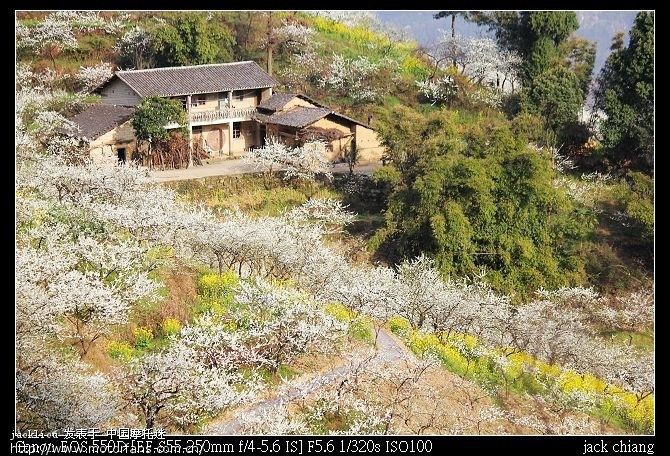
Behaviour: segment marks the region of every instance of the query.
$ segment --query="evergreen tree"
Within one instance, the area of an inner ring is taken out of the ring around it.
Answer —
[[[532,86],[534,79],[552,66],[557,63],[557,59],[566,57],[560,54],[560,46],[579,26],[576,14],[572,11],[524,11],[520,12],[498,11],[496,12],[476,12],[471,15],[472,20],[478,24],[488,26],[490,31],[494,31],[499,45],[507,49],[515,51],[523,58],[524,64],[522,70],[523,85],[527,87]]]
[[[602,110],[606,117],[600,127],[603,143],[610,158],[617,166],[632,167],[647,171],[653,168],[654,152],[654,12],[642,12],[637,14],[634,24],[630,32],[630,40],[627,47],[623,47],[623,43],[620,39],[614,43],[618,47],[609,57],[600,75],[596,107]]]

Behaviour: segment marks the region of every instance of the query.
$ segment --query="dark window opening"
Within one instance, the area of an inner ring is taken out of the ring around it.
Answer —
[[[201,106],[205,105],[206,101],[206,99],[205,95],[196,95],[191,97],[191,105],[192,107]]]
[[[240,138],[241,136],[241,122],[234,122],[233,125],[233,138]]]
[[[126,149],[124,148],[118,148],[117,151],[117,158],[119,163],[125,163],[126,161]]]
[[[193,134],[202,133],[202,126],[193,126],[192,128],[192,132]]]
[[[260,140],[261,146],[263,146],[265,145],[266,137],[266,125],[261,125],[260,128]]]

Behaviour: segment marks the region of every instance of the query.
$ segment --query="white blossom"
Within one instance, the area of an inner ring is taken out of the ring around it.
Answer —
[[[398,71],[398,63],[390,59],[385,59],[377,63],[370,61],[365,55],[352,59],[346,58],[339,54],[333,52],[333,57],[328,70],[319,81],[319,85],[336,91],[342,95],[346,95],[359,102],[371,102],[386,94],[388,88],[378,82],[378,75],[383,68],[393,73]]]
[[[337,232],[341,232],[343,227],[352,223],[355,219],[355,214],[346,210],[341,201],[333,199],[309,199],[305,203],[290,210],[285,215],[289,220],[295,223],[317,225],[324,234],[331,234]]]
[[[116,44],[115,49],[119,52],[121,56],[132,68],[139,69],[146,68],[150,62],[151,54],[152,37],[150,33],[139,25],[136,25],[125,33]]]
[[[308,142],[301,146],[289,147],[276,137],[269,137],[262,148],[251,149],[244,158],[245,162],[264,170],[269,173],[273,171],[283,171],[285,179],[298,178],[312,180],[318,174],[322,174],[332,179],[332,174],[330,170],[332,166],[326,155],[326,144],[321,141],[314,141]]]
[[[129,14],[117,14],[112,16],[107,19],[99,15],[98,11],[81,11],[70,10],[66,11],[57,11],[48,16],[55,20],[62,21],[81,31],[89,32],[97,30],[101,30],[107,33],[114,34],[123,28],[130,16]]]
[[[24,39],[28,46],[38,52],[42,51],[44,47],[52,46],[64,49],[78,48],[78,43],[70,24],[60,18],[56,15],[52,14],[47,17],[30,30],[30,36]]]
[[[255,414],[248,417],[244,415],[240,434],[249,435],[305,435],[310,433],[308,425],[302,417],[292,415],[285,405],[277,405],[266,410],[261,414]]]
[[[113,74],[110,65],[103,63],[101,63],[95,66],[89,67],[81,66],[76,76],[81,86],[81,92],[88,93],[98,87],[111,78]]]
[[[313,48],[308,48],[292,53],[289,58],[289,64],[279,69],[277,73],[281,77],[281,81],[291,90],[304,91],[309,84],[317,85],[320,79],[323,78],[328,70],[328,65]]]
[[[456,95],[458,88],[452,77],[448,75],[436,80],[424,80],[415,82],[418,88],[420,93],[434,104],[438,102],[448,102]]]
[[[315,32],[314,30],[301,24],[292,23],[285,21],[281,26],[274,30],[274,39],[279,41],[284,45],[296,51],[302,49],[303,47],[310,46]]]
[[[379,21],[375,13],[371,11],[355,10],[321,10],[312,12],[312,14],[328,19],[334,22],[338,22],[350,27],[367,27],[372,26]]]
[[[143,415],[146,427],[151,428],[162,422],[179,426],[184,428],[229,406],[235,404],[247,396],[249,392],[236,388],[235,384],[244,384],[240,374],[222,366],[210,366],[192,349],[176,341],[167,350],[148,354],[141,358],[132,359],[127,369],[120,370],[117,374],[124,398],[139,409]],[[162,410],[164,415],[158,416]]]
[[[74,234],[65,225],[44,223],[21,236],[23,246],[17,247],[16,260],[17,275],[16,284],[17,314],[23,315],[16,332],[28,334],[46,330],[54,336],[76,340],[84,355],[96,339],[110,330],[112,325],[126,322],[131,304],[142,298],[150,300],[155,298],[156,284],[148,278],[144,265],[146,252],[144,248],[128,243],[119,242],[112,238],[102,242],[93,238],[82,235],[73,240]],[[28,245],[27,240],[32,240],[36,248]],[[67,324],[59,323],[64,318]]]
[[[120,409],[118,394],[113,385],[103,374],[91,371],[85,364],[62,355],[45,350],[43,345],[23,346],[18,354],[16,376],[16,393],[17,397],[16,420],[19,429],[24,430],[58,431],[63,433],[66,429],[81,428],[105,428]]]
[[[326,352],[332,351],[332,346],[345,328],[343,324],[319,310],[307,296],[283,287],[279,288],[263,281],[257,280],[251,283],[242,281],[240,291],[236,298],[238,304],[243,306],[243,314],[239,316],[248,321],[247,330],[255,345],[276,370],[280,364],[287,364],[296,356],[310,349]],[[237,315],[233,311],[232,318]]]
[[[450,33],[443,31],[439,41],[422,51],[432,62],[435,70],[446,70],[455,64],[456,70],[468,77],[471,81],[481,85],[484,90],[476,90],[470,96],[473,102],[482,102],[494,107],[500,107],[499,94],[514,91],[519,84],[518,72],[521,66],[521,60],[517,53],[500,49],[493,39],[486,37],[478,37],[468,38],[458,35],[452,37]],[[426,81],[417,81],[424,95],[434,100],[442,99],[426,95],[438,89],[428,86]],[[437,86],[444,85],[437,82]]]

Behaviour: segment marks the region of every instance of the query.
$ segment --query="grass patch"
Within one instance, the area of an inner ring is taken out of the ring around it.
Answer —
[[[628,344],[636,348],[647,351],[654,351],[654,337],[652,332],[615,331],[606,331],[602,335],[607,338],[611,338],[613,342],[621,345]]]
[[[386,95],[384,98],[384,107],[388,109],[393,109],[396,105],[401,104],[401,102],[396,96],[392,95]]]
[[[349,327],[348,332],[350,339],[361,341],[367,344],[374,345],[375,341],[375,332],[373,320],[368,316],[356,313],[340,303],[333,303],[324,306],[324,313],[332,316],[338,321],[348,323]]]
[[[162,184],[173,189],[185,200],[202,202],[216,212],[239,209],[246,214],[254,216],[278,216],[287,210],[300,205],[309,199],[322,198],[341,199],[341,194],[319,182],[286,181],[276,178],[269,180],[263,176],[255,174],[236,176],[219,176],[183,181],[170,182]]]
[[[261,378],[264,384],[271,386],[279,385],[285,380],[290,380],[297,376],[297,372],[290,366],[281,364],[276,371],[268,367],[262,367],[258,368],[246,367],[240,368],[239,371],[245,379],[249,380],[257,376]]]
[[[282,364],[278,367],[276,375],[280,378],[278,379],[284,379],[289,380],[295,377],[298,374],[291,367]]]

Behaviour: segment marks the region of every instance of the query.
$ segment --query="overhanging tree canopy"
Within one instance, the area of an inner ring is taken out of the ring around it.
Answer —
[[[150,144],[156,140],[163,140],[168,139],[170,135],[165,126],[174,123],[181,125],[187,124],[186,114],[180,102],[176,100],[167,99],[156,96],[152,97],[145,97],[137,107],[135,113],[131,122],[134,129],[137,140],[141,141],[145,141]]]

